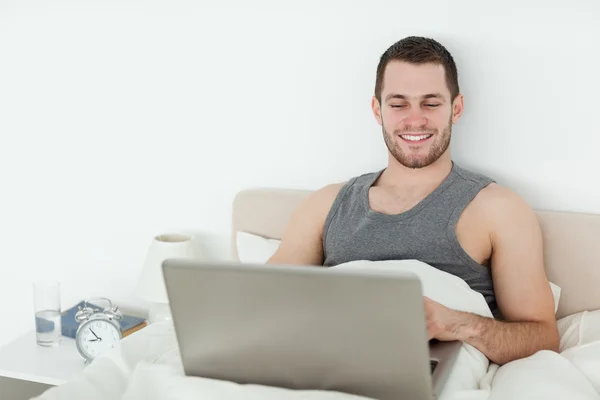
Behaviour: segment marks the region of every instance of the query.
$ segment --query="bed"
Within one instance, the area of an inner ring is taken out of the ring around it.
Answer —
[[[562,212],[536,211],[542,229],[545,248],[545,265],[548,279],[561,287],[561,296],[557,316],[559,318],[586,310],[596,310],[600,308],[600,215]],[[234,199],[232,213],[232,253],[235,259],[239,259],[237,245],[237,232],[246,232],[270,239],[280,239],[286,224],[295,208],[311,191],[260,188],[241,191]]]
[[[490,363],[475,350],[466,345],[448,391],[439,398],[455,400],[476,399],[487,400],[525,398],[530,399],[600,399],[600,261],[596,251],[600,246],[600,215],[544,211],[537,211],[545,243],[545,265],[549,280],[559,288],[556,299],[556,315],[561,335],[561,353],[540,352],[530,357],[507,364],[501,367]],[[47,400],[81,398],[94,399],[232,399],[283,399],[348,400],[361,398],[349,394],[320,390],[292,390],[254,385],[239,385],[234,383],[184,375],[174,330],[169,324],[154,324],[125,338],[118,349],[96,360],[78,379],[47,391],[37,400]],[[241,191],[232,202],[231,250],[234,261],[245,262],[245,246],[263,245],[262,261],[266,259],[276,248],[292,212],[311,191],[260,188]],[[447,288],[446,282],[426,282],[425,287],[431,290],[441,283]],[[241,234],[250,235],[255,242],[240,242]]]

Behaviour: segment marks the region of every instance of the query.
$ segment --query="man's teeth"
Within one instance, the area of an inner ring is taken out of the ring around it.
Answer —
[[[402,138],[406,140],[413,141],[417,141],[426,139],[432,136],[433,135],[422,135],[418,136],[410,135],[401,135]]]

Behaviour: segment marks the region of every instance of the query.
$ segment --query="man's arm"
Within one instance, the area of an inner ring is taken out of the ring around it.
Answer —
[[[336,183],[324,187],[309,195],[294,212],[289,221],[284,232],[279,248],[267,262],[267,264],[312,265],[322,265],[324,260],[322,241],[324,224],[330,209],[343,183]]]
[[[493,210],[489,222],[492,229],[491,237],[492,247],[491,267],[497,303],[505,321],[500,321],[473,314],[451,310],[427,298],[425,300],[429,336],[444,340],[460,340],[470,344],[482,351],[491,361],[501,365],[513,360],[529,356],[540,350],[558,351],[559,338],[554,311],[554,300],[544,269],[542,235],[535,213],[522,199],[506,189],[493,185],[485,196],[488,202],[486,206]]]

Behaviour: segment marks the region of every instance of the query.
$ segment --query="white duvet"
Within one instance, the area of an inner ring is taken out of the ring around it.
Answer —
[[[152,400],[225,399],[278,399],[351,400],[364,398],[343,393],[323,391],[297,391],[257,385],[241,385],[230,382],[184,376],[174,332],[171,324],[153,324],[123,339],[117,349],[97,359],[87,367],[79,378],[48,390],[35,400],[77,399],[96,400],[103,399],[120,400],[147,399]],[[477,349],[467,344],[463,344],[457,363],[441,396],[441,400],[560,399],[600,399],[600,331],[579,334],[575,344],[561,341],[561,354],[542,350],[532,356],[500,366],[493,364]],[[490,311],[482,295],[471,290],[463,280],[417,261],[382,261],[378,262],[360,261],[340,265],[334,268],[367,268],[375,273],[379,270],[412,271],[420,277],[425,295],[451,308],[491,317]]]

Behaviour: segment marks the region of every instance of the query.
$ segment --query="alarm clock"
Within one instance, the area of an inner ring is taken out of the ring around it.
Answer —
[[[85,301],[83,308],[80,307],[75,316],[75,320],[80,323],[75,336],[77,349],[84,359],[86,363],[93,361],[97,356],[113,348],[118,344],[122,337],[122,333],[119,321],[122,319],[122,315],[117,306],[113,307],[112,303],[109,299],[100,297]],[[102,309],[88,305],[89,301],[102,300],[108,302],[108,307]]]

